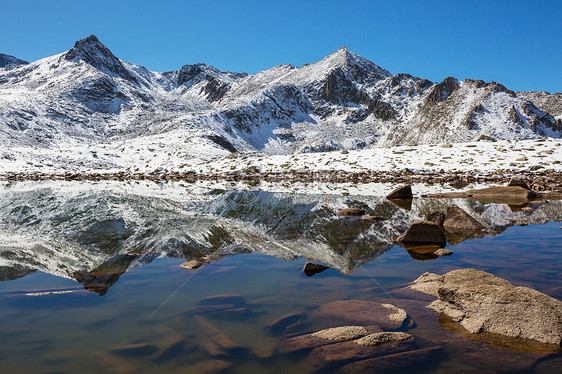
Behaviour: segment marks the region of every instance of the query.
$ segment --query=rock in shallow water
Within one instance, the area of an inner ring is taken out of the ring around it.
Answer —
[[[440,246],[446,246],[446,239],[444,234],[439,225],[435,223],[427,221],[416,221],[410,225],[410,227],[395,240],[402,245],[408,246],[415,245],[432,244]]]
[[[308,262],[303,266],[303,271],[307,277],[310,277],[325,270],[329,269],[329,267],[320,264],[310,263],[312,262]]]
[[[406,185],[397,188],[390,193],[387,197],[389,199],[413,199],[412,188],[411,190],[411,185]]]
[[[362,346],[376,346],[381,344],[402,342],[412,340],[413,338],[411,335],[403,332],[379,332],[377,333],[370,334],[359,339],[355,340],[355,343]]]
[[[562,302],[540,292],[527,287],[516,287],[508,281],[485,272],[469,268],[451,271],[443,275],[426,273],[419,277],[410,288],[439,298],[427,307],[444,314],[458,322],[470,333],[477,333],[484,331],[510,337],[527,339],[560,346],[562,342]]]
[[[340,210],[336,213],[340,216],[347,217],[359,217],[365,215],[366,211],[362,208],[345,208]]]
[[[364,327],[360,326],[341,326],[343,327],[338,327],[322,330],[312,334],[313,336],[336,341],[345,341],[357,339],[363,337],[368,334],[368,330]]]

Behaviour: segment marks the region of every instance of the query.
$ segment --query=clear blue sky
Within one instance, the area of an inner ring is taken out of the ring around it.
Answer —
[[[80,1],[76,0],[56,1],[3,0],[0,4],[0,52],[31,61],[62,52],[71,48],[76,40],[94,34],[120,58],[159,71],[179,69],[184,64],[204,62],[225,70],[255,72],[283,63],[298,65],[316,61],[343,45],[394,73],[404,72],[439,82],[450,74],[460,79],[473,78],[499,82],[514,90],[546,90],[552,92],[562,92],[562,1],[475,0],[469,1],[362,1],[356,0],[336,1],[326,0],[246,1],[242,0],[222,1],[205,0],[193,1]]]

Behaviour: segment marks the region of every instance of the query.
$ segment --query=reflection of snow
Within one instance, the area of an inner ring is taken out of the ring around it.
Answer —
[[[390,204],[384,197],[334,194],[297,194],[293,193],[217,190],[198,184],[171,183],[162,185],[147,182],[131,183],[105,182],[96,183],[76,182],[27,182],[2,185],[0,189],[0,267],[18,267],[25,275],[31,268],[62,277],[74,278],[101,266],[119,266],[121,273],[165,255],[189,259],[212,253],[219,255],[233,254],[242,251],[257,251],[284,259],[295,259],[301,256],[324,263],[347,273],[378,256],[392,246],[393,238],[406,229],[411,222],[421,219],[434,210],[444,211],[448,205],[454,203],[498,232],[510,224],[506,219],[528,219],[530,223],[562,219],[561,202],[552,202],[539,206],[531,215],[512,211],[505,205],[481,204],[459,199],[414,199],[411,212]],[[337,217],[337,210],[358,204],[366,204],[369,214],[389,217],[382,222],[376,223]]]

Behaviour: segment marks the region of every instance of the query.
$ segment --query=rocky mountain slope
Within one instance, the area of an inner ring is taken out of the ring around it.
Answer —
[[[450,77],[438,83],[404,74],[395,75],[343,47],[320,61],[300,67],[282,65],[254,74],[224,72],[205,64],[185,65],[180,70],[160,73],[120,60],[93,35],[77,42],[69,51],[27,64],[3,57],[8,63],[0,64],[0,146],[5,147],[20,147],[40,149],[106,144],[119,145],[121,152],[165,152],[181,159],[202,158],[207,159],[241,150],[278,154],[364,148],[374,146],[472,141],[484,136],[496,139],[520,139],[562,136],[562,121],[522,96],[517,95],[500,84],[471,80],[460,81]]]
[[[530,101],[543,111],[549,113],[557,119],[562,121],[562,93],[559,92],[551,94],[546,91],[525,91],[523,92],[518,92],[517,95],[520,98]]]

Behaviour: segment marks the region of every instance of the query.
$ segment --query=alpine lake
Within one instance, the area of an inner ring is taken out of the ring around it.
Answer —
[[[456,323],[425,307],[435,298],[407,288],[425,272],[442,274],[456,269],[473,268],[489,272],[518,286],[529,287],[562,300],[562,201],[551,200],[512,205],[463,199],[418,198],[398,204],[386,199],[375,184],[370,194],[356,194],[334,186],[316,193],[313,186],[307,191],[260,191],[260,186],[249,186],[244,190],[198,183],[104,182],[2,182],[0,191],[0,373],[347,373],[351,372],[436,373],[562,373],[562,355],[559,348],[487,333],[471,334]],[[413,223],[434,211],[444,212],[450,204],[458,206],[488,227],[485,235],[448,235],[446,248],[454,253],[442,257],[424,248],[405,250],[393,241]],[[406,343],[359,349],[350,342],[337,342],[301,349],[287,349],[287,340],[327,328],[352,325],[365,326],[375,329],[406,332],[414,338]],[[388,327],[375,323],[383,303],[404,310],[408,318]],[[374,220],[338,216],[339,209],[361,206]],[[305,273],[302,267],[308,262],[328,267]]]

